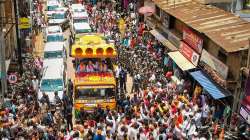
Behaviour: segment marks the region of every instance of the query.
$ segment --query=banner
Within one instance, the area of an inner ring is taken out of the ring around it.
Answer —
[[[203,39],[194,33],[188,28],[183,28],[183,40],[188,44],[197,52],[200,54],[202,50],[203,44]]]
[[[224,78],[222,79],[226,80],[228,74],[228,70],[229,70],[228,66],[223,63],[215,57],[210,54],[205,50],[203,50],[201,56],[200,62],[204,62],[206,64],[219,74],[221,78]]]
[[[180,46],[180,51],[190,62],[196,66],[198,65],[199,57],[200,57],[198,53],[197,53],[184,42],[182,40]]]

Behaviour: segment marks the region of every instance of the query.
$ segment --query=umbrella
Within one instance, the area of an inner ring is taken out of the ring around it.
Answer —
[[[155,11],[155,9],[153,7],[147,6],[143,6],[145,7],[141,7],[139,10],[140,15],[141,14],[146,14],[144,15],[151,16]]]

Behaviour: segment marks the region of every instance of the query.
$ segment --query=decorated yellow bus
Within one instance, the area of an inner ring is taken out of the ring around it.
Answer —
[[[71,56],[75,58],[74,62],[75,70],[76,68],[74,83],[74,98],[75,116],[77,120],[79,112],[83,110],[86,112],[93,112],[95,108],[99,106],[104,109],[108,108],[112,110],[116,109],[116,83],[114,75],[113,60],[117,57],[117,53],[115,48],[113,44],[107,44],[101,35],[90,35],[86,35],[80,38],[80,40],[72,46]]]

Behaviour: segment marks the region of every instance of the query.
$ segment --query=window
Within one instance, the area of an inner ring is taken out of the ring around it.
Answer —
[[[160,17],[160,11],[161,11],[159,7],[157,6],[155,6],[156,15],[159,17]]]
[[[226,64],[227,62],[227,56],[224,52],[220,51],[218,53],[218,59],[224,63]]]
[[[78,88],[76,94],[77,92],[77,98],[83,99],[90,98],[98,98],[102,99],[103,98],[111,98],[115,96],[115,93],[114,88],[88,88],[84,89]]]

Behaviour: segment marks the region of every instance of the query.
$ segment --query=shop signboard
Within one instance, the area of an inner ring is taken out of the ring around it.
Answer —
[[[196,66],[198,65],[199,57],[200,57],[198,53],[197,53],[190,47],[189,46],[189,45],[182,41],[181,42],[180,47],[180,51],[183,55],[185,57],[193,64]]]
[[[25,17],[21,17],[20,19],[19,17],[19,29],[29,29],[31,26],[30,22],[31,24],[30,18]]]
[[[200,54],[202,51],[203,43],[203,39],[196,34],[188,28],[183,28],[183,40],[197,52]]]
[[[215,57],[210,54],[205,50],[203,48],[202,53],[200,61],[202,63],[204,63],[210,67],[220,75],[220,77],[224,79],[225,81],[226,79],[228,74],[228,70],[229,70],[228,66],[223,63]]]

